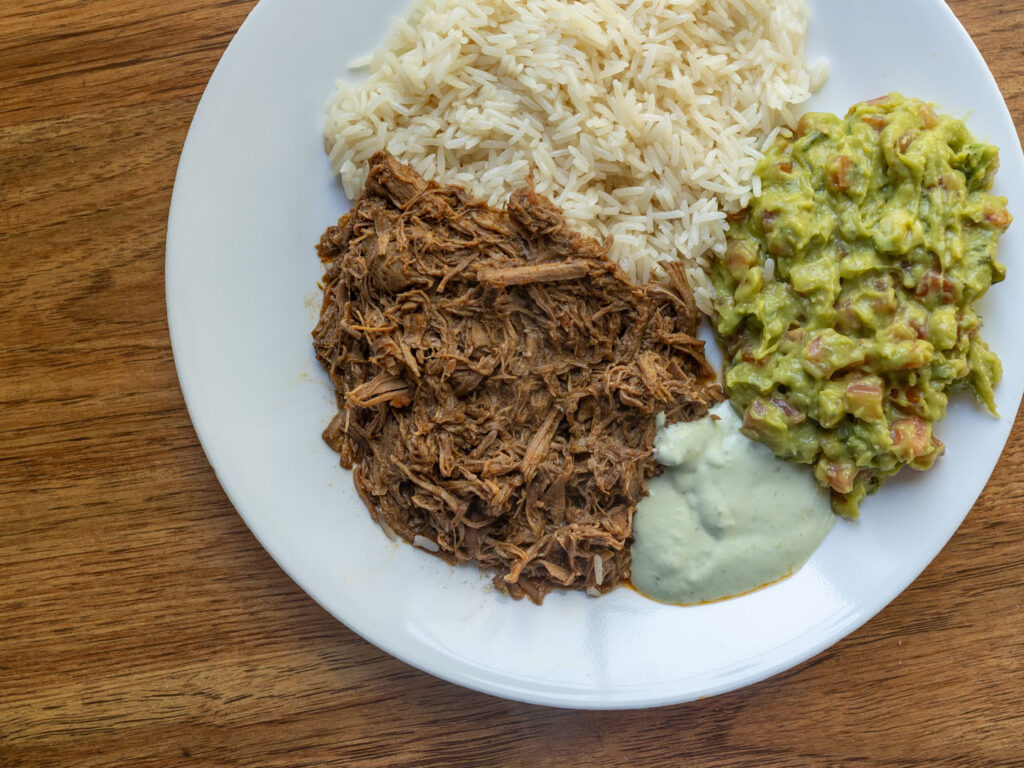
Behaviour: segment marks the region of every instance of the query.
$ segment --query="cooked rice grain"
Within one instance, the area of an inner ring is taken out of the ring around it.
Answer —
[[[753,171],[765,136],[795,118],[794,110],[826,76],[821,64],[809,71],[803,62],[808,8],[803,0],[420,0],[405,17],[397,20],[388,39],[373,55],[367,80],[354,87],[341,83],[328,108],[325,131],[330,159],[351,200],[359,196],[371,155],[384,148],[426,177],[463,186],[496,207],[533,171],[536,190],[561,205],[572,225],[597,236],[615,236],[611,254],[634,280],[644,283],[661,258],[683,258],[700,307],[707,310],[711,289],[703,273],[709,252],[722,253],[725,246],[725,214],[745,207],[750,198]]]

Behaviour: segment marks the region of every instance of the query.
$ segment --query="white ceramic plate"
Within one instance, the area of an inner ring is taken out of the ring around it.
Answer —
[[[1009,277],[985,298],[985,337],[1005,362],[1004,380],[996,392],[1003,419],[989,418],[966,397],[956,402],[938,431],[949,450],[928,474],[907,473],[864,502],[861,521],[838,524],[808,564],[790,579],[740,598],[698,607],[669,607],[622,588],[600,599],[554,593],[540,607],[502,597],[473,567],[454,568],[415,548],[390,542],[370,520],[344,470],[319,436],[335,409],[329,383],[313,357],[310,334],[320,302],[316,285],[322,271],[313,249],[322,231],[348,207],[323,153],[320,131],[324,105],[351,58],[372,50],[406,0],[262,0],[237,33],[209,82],[181,155],[168,226],[166,276],[168,315],[176,363],[191,417],[216,474],[240,514],[274,559],[321,605],[373,644],[432,674],[497,696],[558,706],[593,708],[639,707],[686,701],[751,684],[809,658],[864,623],[916,578],[956,530],[981,491],[1008,436],[1024,382],[1021,330],[1024,322],[1024,266],[1020,262],[1024,220],[1013,225],[1000,246]],[[810,106],[840,112],[854,102],[895,90],[936,102],[947,112],[969,117],[971,131],[1003,148],[996,192],[1010,197],[1012,213],[1024,202],[1024,163],[1012,121],[989,71],[964,30],[941,0],[817,0],[813,5],[808,60],[828,57],[832,77]]]

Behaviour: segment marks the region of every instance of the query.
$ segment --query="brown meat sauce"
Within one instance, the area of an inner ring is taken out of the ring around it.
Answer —
[[[325,232],[317,249],[326,267],[322,313],[313,334],[315,351],[336,388],[339,410],[323,437],[340,454],[373,518],[409,542],[429,540],[449,562],[473,561],[496,572],[494,584],[511,595],[539,601],[554,587],[607,591],[629,575],[629,547],[636,504],[647,492],[647,479],[661,472],[652,455],[657,413],[664,412],[669,422],[698,418],[723,397],[695,333],[699,317],[680,265],[664,264],[669,282],[635,286],[607,257],[607,245],[569,230],[559,208],[527,187],[513,193],[505,211],[492,210],[460,189],[428,182],[384,152],[373,157],[366,187],[352,210]]]

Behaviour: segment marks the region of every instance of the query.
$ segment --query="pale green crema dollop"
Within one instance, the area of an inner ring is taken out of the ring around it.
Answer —
[[[739,432],[742,423],[728,401],[716,405],[707,417],[691,422],[660,427],[655,442],[655,457],[665,468],[664,474],[649,481],[649,495],[639,505],[634,520],[631,582],[638,591],[659,601],[678,604],[700,603],[742,594],[787,576],[804,564],[835,523],[828,498],[808,469],[777,459],[767,446],[754,442]]]

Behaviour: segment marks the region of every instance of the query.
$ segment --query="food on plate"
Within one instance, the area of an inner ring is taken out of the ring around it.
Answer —
[[[364,183],[368,158],[384,148],[425,177],[460,185],[495,208],[502,205],[532,172],[537,191],[560,206],[572,227],[601,239],[614,235],[609,254],[637,283],[645,282],[661,260],[682,259],[700,308],[710,312],[707,251],[725,252],[726,215],[747,205],[759,147],[778,125],[796,120],[796,108],[823,78],[823,68],[810,73],[803,62],[808,12],[804,0],[530,0],[418,0],[371,58],[367,80],[355,86],[341,84],[328,109],[324,134],[333,168],[340,173],[348,197],[355,200]]]
[[[664,426],[656,435],[654,456],[666,468],[663,474],[648,481],[649,495],[640,502],[634,521],[634,541],[632,545],[631,583],[642,594],[667,603],[692,604],[738,595],[783,578],[805,563],[833,526],[836,517],[830,509],[828,497],[805,468],[778,460],[769,448],[740,434],[742,423],[729,402],[723,400],[701,419]]]
[[[982,320],[973,305],[1004,272],[995,255],[998,236],[1010,223],[1004,200],[989,193],[999,153],[972,138],[962,123],[897,94],[853,107],[846,118],[794,112],[825,75],[804,65],[805,0],[530,0],[417,0],[369,61],[369,76],[359,85],[340,84],[328,108],[324,134],[330,159],[355,207],[323,236],[318,250],[328,269],[314,348],[334,383],[340,409],[325,432],[381,528],[452,562],[471,561],[492,570],[500,590],[539,602],[555,586],[603,593],[630,575],[640,591],[667,602],[695,603],[747,591],[798,569],[829,530],[835,512],[855,518],[862,498],[904,465],[925,470],[944,449],[932,430],[954,389],[969,388],[993,411],[1000,361],[977,336]],[[702,418],[722,397],[695,334],[702,310],[728,347],[725,385],[733,402]],[[814,465],[813,473],[770,459],[769,449],[779,457]]]
[[[699,315],[680,264],[666,264],[667,283],[634,284],[607,256],[607,245],[570,230],[557,206],[528,187],[515,191],[502,212],[487,206],[456,186],[440,187],[383,152],[373,157],[365,187],[352,210],[324,233],[318,251],[326,266],[321,317],[314,331],[314,349],[336,388],[339,410],[323,435],[354,473],[355,485],[377,523],[408,541],[452,561],[473,561],[496,572],[495,585],[512,595],[540,601],[553,586],[605,592],[628,575],[633,513],[659,467],[652,454],[659,412],[672,422],[698,418],[723,397],[695,333]]]
[[[944,417],[950,391],[969,388],[995,414],[993,387],[1001,376],[1000,362],[978,335],[983,321],[973,305],[1005,272],[996,257],[997,239],[1012,221],[1004,199],[988,193],[998,166],[998,148],[975,140],[960,120],[938,114],[927,103],[894,94],[852,107],[845,119],[817,112],[803,116],[794,131],[781,133],[758,164],[761,192],[730,230],[727,250],[714,266],[716,329],[728,346],[725,389],[743,416],[744,433],[770,446],[778,456],[812,465],[819,482],[830,489],[834,510],[855,517],[862,498],[904,465],[926,470],[944,450],[932,427]]]

